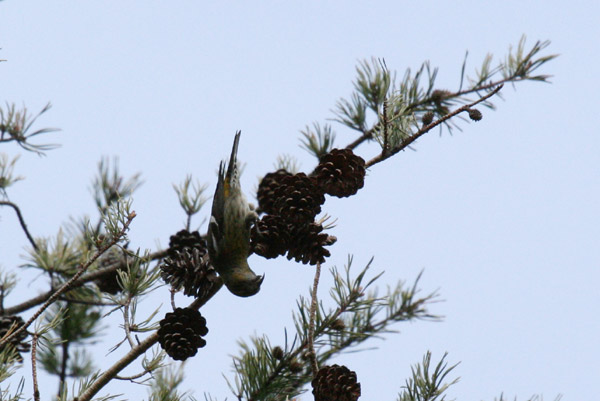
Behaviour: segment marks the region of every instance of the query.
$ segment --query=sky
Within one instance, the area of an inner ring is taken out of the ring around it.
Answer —
[[[552,75],[552,84],[527,82],[505,87],[494,111],[483,110],[483,121],[462,124],[463,132],[427,134],[406,151],[368,170],[364,188],[351,199],[328,199],[323,210],[338,221],[331,234],[339,238],[325,266],[319,295],[328,306],[329,266],[343,267],[351,253],[357,271],[374,256],[373,273],[386,271],[379,283],[382,289],[401,280],[411,284],[422,270],[422,294],[438,290],[441,300],[429,310],[444,317],[442,322],[414,322],[393,326],[400,332],[366,344],[376,349],[338,356],[333,362],[346,365],[357,373],[364,400],[395,400],[411,369],[429,349],[437,361],[446,351],[460,381],[447,392],[451,400],[527,399],[537,393],[547,400],[597,400],[600,322],[597,318],[600,253],[600,163],[600,138],[594,124],[600,81],[597,72],[600,4],[592,1],[560,2],[556,1],[450,2],[421,1],[237,2],[148,1],[102,2],[3,0],[0,4],[0,71],[0,101],[37,111],[50,101],[53,106],[36,125],[61,129],[38,140],[62,145],[42,158],[5,143],[0,152],[20,157],[15,172],[26,178],[8,190],[10,199],[19,205],[34,237],[52,237],[71,217],[96,216],[90,186],[100,158],[118,156],[123,175],[141,173],[145,184],[134,195],[133,208],[137,214],[129,234],[132,248],[160,250],[186,222],[172,187],[190,174],[209,185],[208,194],[213,193],[218,162],[228,156],[235,130],[242,130],[239,158],[246,164],[241,182],[250,198],[259,178],[273,169],[279,154],[294,155],[304,172],[313,170],[315,159],[299,147],[300,130],[314,122],[327,123],[338,100],[351,94],[356,65],[362,59],[381,58],[400,76],[427,60],[439,68],[438,87],[456,90],[465,50],[470,52],[467,72],[473,72],[488,52],[500,61],[525,33],[531,46],[537,39],[552,41],[545,54],[561,54],[539,72]],[[231,355],[238,353],[237,340],[266,333],[274,345],[283,343],[284,327],[292,328],[291,312],[299,295],[307,295],[315,269],[280,258],[271,261],[253,255],[249,261],[254,270],[267,275],[260,294],[244,300],[222,291],[201,311],[209,323],[208,345],[185,364],[186,380],[182,386],[201,400],[205,391],[220,400],[233,398],[221,374],[231,377]],[[17,272],[24,280],[5,306],[12,305],[45,288],[35,272],[19,268],[28,243],[11,208],[0,209],[0,267]],[[106,368],[125,351],[107,352],[119,339],[118,320],[107,319],[107,343],[93,346],[98,368]],[[127,382],[107,386],[104,393],[124,393],[129,400],[146,397],[147,389]],[[164,287],[143,301],[144,307],[168,309],[168,292]],[[338,147],[354,140],[354,133],[333,122]],[[58,385],[51,378],[41,377],[42,399],[50,400]],[[32,396],[29,364],[16,374],[26,376],[26,396]],[[356,150],[366,160],[378,153],[375,145]],[[192,224],[205,232],[207,206]],[[139,365],[129,368],[125,374],[139,372]]]

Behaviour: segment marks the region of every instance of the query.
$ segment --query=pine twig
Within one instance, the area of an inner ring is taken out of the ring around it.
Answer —
[[[406,138],[395,147],[386,153],[382,151],[379,155],[373,158],[366,163],[365,167],[370,167],[385,160],[409,146],[417,139],[424,134],[453,117],[463,112],[467,111],[474,106],[497,94],[502,89],[503,85],[500,85],[484,96],[473,102],[465,105],[445,115],[439,119],[421,128],[414,134]]]
[[[19,304],[4,309],[4,315],[14,315],[41,304],[47,300],[54,294],[55,290],[51,290],[42,294],[41,294]],[[83,275],[72,283],[69,289],[72,289],[80,287],[87,283],[113,273],[121,266],[121,262],[116,262],[109,267],[91,272]],[[167,254],[167,250],[154,252],[143,260],[155,260],[164,258]]]

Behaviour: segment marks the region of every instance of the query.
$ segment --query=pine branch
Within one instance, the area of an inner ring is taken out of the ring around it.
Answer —
[[[17,110],[15,104],[7,105],[6,110],[0,108],[0,143],[10,142],[14,141],[25,150],[34,152],[40,155],[45,155],[44,151],[50,150],[59,146],[52,144],[33,144],[28,141],[33,137],[42,134],[58,131],[58,129],[52,128],[46,128],[37,130],[33,132],[29,132],[32,126],[40,116],[51,108],[51,104],[49,102],[38,114],[32,117],[28,114],[28,110],[25,108],[22,110]]]
[[[437,292],[417,299],[417,287],[421,274],[417,278],[413,286],[405,290],[402,282],[385,296],[377,298],[375,289],[369,294],[364,293],[382,274],[377,275],[366,282],[365,277],[371,262],[354,278],[349,277],[350,259],[344,278],[334,269],[330,270],[335,279],[335,285],[331,292],[332,297],[337,304],[337,308],[327,311],[320,303],[315,315],[314,342],[317,362],[320,366],[334,356],[369,339],[390,332],[389,326],[396,322],[418,319],[439,319],[427,311],[426,306],[437,298]],[[293,343],[288,347],[286,334],[286,348],[276,352],[265,337],[253,338],[251,344],[241,343],[243,354],[234,358],[234,368],[236,372],[236,390],[230,385],[237,399],[281,400],[301,394],[303,386],[312,380],[312,369],[302,361],[306,359],[310,360],[310,311],[313,298],[309,301],[301,297],[298,303],[298,310],[294,317],[296,332]],[[381,314],[386,314],[380,319],[376,318]]]
[[[444,392],[451,386],[459,382],[459,377],[449,382],[444,382],[450,372],[454,370],[458,364],[453,365],[449,367],[445,360],[447,353],[443,356],[433,370],[431,364],[431,352],[428,351],[423,358],[422,364],[417,364],[411,368],[412,373],[412,377],[407,380],[403,393],[399,394],[398,401],[445,401],[445,396]]]
[[[368,161],[365,166],[370,167],[378,163],[387,159],[409,146],[420,137],[432,129],[459,114],[463,112],[468,111],[474,106],[483,102],[495,95],[504,87],[500,85],[486,95],[475,101],[465,105],[445,115],[439,119],[423,127],[413,134],[403,140],[387,152],[384,149],[381,154]]]
[[[120,232],[104,245],[85,263],[80,265],[77,272],[70,280],[65,283],[50,296],[46,301],[33,315],[25,324],[8,336],[1,339],[0,342],[0,348],[17,336],[20,333],[27,329],[49,306],[59,299],[62,294],[72,288],[73,283],[79,279],[92,264],[105,252],[119,241],[125,234],[128,229],[131,222],[135,216],[135,212],[131,212],[127,217]]]
[[[112,274],[121,267],[121,262],[116,262],[106,268],[97,270],[83,275],[77,279],[73,281],[67,292],[82,286],[88,283]],[[55,290],[49,290],[49,291],[31,298],[28,300],[16,305],[3,309],[4,315],[15,315],[45,302],[55,293]],[[142,260],[147,261],[162,259],[167,255],[167,250],[153,252]]]
[[[473,94],[487,93],[506,83],[515,83],[529,80],[533,81],[548,82],[549,75],[534,75],[534,71],[549,61],[557,57],[557,55],[538,56],[540,52],[551,43],[547,41],[537,41],[527,53],[525,49],[525,38],[523,35],[516,51],[510,49],[506,60],[494,68],[489,68],[492,60],[491,54],[485,57],[480,70],[476,72],[476,79],[467,78],[471,85],[464,89],[466,58],[462,65],[459,89],[455,91],[434,89],[438,68],[432,70],[428,62],[424,62],[413,76],[409,68],[398,86],[393,76],[382,62],[374,59],[371,63],[361,62],[357,68],[357,75],[354,92],[350,100],[342,99],[337,102],[334,120],[360,133],[356,139],[348,144],[345,148],[353,150],[363,143],[377,138],[383,149],[382,154],[386,156],[392,153],[387,150],[391,139],[396,139],[397,144],[404,141],[412,142],[411,138],[415,136],[408,127],[408,123],[430,112],[440,117],[440,124],[451,130],[458,127],[450,118],[444,118],[450,113],[449,107],[457,104],[461,105],[472,102],[466,96]],[[366,127],[366,112],[367,108],[377,114],[377,121],[370,127]],[[480,103],[487,107],[494,108],[493,104],[486,99]],[[420,81],[425,76],[428,81],[422,86]],[[502,79],[491,79],[498,74],[502,74]],[[395,128],[395,135],[391,135],[390,128]],[[379,157],[382,161],[388,157]]]

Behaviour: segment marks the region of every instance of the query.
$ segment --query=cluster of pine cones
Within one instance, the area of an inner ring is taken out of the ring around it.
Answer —
[[[264,214],[254,227],[252,233],[252,248],[255,253],[266,258],[273,258],[287,254],[287,259],[313,265],[324,262],[331,253],[323,247],[334,244],[336,238],[322,232],[324,227],[314,219],[321,211],[321,207],[325,201],[325,194],[340,197],[347,197],[353,195],[364,185],[365,169],[365,161],[348,149],[334,149],[329,153],[323,156],[314,171],[309,175],[302,173],[292,174],[283,169],[267,174],[260,183],[257,195],[259,205],[258,212]]]
[[[323,262],[331,253],[323,247],[334,244],[336,238],[323,232],[323,226],[314,220],[325,201],[325,194],[340,197],[352,196],[364,185],[365,161],[348,149],[335,149],[322,157],[318,165],[310,175],[302,173],[292,174],[282,169],[268,174],[260,182],[257,195],[259,206],[258,211],[263,217],[253,226],[251,243],[253,252],[266,258],[273,258],[287,254],[288,259],[312,265]],[[183,290],[183,294],[198,298],[209,294],[219,279],[209,260],[206,242],[197,231],[182,230],[170,237],[169,248],[160,268],[163,280],[175,290]],[[184,360],[196,354],[198,348],[207,344],[203,338],[208,332],[205,319],[196,310],[177,308],[174,312],[168,313],[160,323],[159,340],[162,347],[173,359]],[[318,383],[328,383],[332,380],[330,375]],[[329,388],[324,384],[319,384],[323,388]]]
[[[183,289],[183,294],[197,298],[203,297],[210,293],[219,280],[216,272],[209,261],[206,242],[197,231],[190,232],[186,230],[182,230],[170,237],[169,248],[160,266],[162,279],[176,291]],[[177,308],[174,312],[166,314],[164,319],[160,320],[160,329],[158,330],[159,342],[161,346],[173,359],[182,361],[197,354],[197,349],[205,346],[206,342],[202,337],[208,333],[205,319],[197,310],[186,308]]]
[[[321,212],[321,207],[325,201],[325,194],[342,198],[353,195],[364,186],[365,168],[365,161],[348,149],[334,149],[320,159],[320,163],[310,175],[299,173],[293,175],[283,169],[266,175],[259,185],[257,196],[259,204],[258,212],[264,214],[254,227],[252,233],[252,248],[255,253],[266,258],[273,258],[287,254],[288,259],[312,265],[323,263],[330,253],[324,246],[331,245],[336,241],[335,237],[323,233],[322,225],[314,221],[316,215]],[[314,401],[357,401],[361,394],[361,388],[355,373],[344,366],[333,365],[321,367],[312,382]]]

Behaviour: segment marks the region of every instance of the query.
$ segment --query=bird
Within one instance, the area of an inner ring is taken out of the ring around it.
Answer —
[[[238,297],[248,297],[257,294],[260,290],[265,275],[256,275],[250,267],[247,260],[250,253],[250,238],[251,228],[258,218],[258,216],[246,199],[241,190],[239,169],[237,157],[241,131],[237,131],[235,135],[230,158],[228,165],[223,161],[219,165],[218,179],[213,201],[207,236],[207,241],[210,260],[213,266],[230,292]]]

